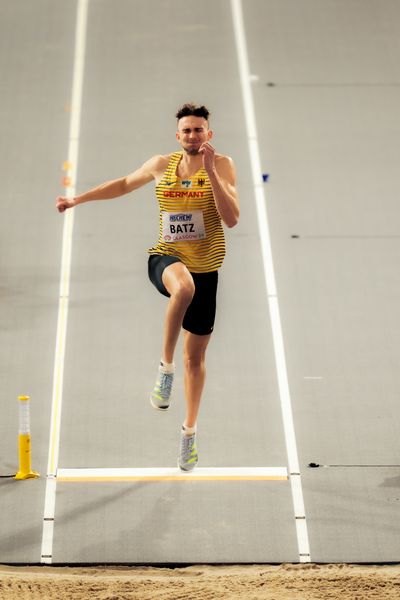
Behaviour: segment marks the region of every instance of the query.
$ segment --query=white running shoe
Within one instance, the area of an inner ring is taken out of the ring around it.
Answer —
[[[160,364],[159,371],[156,383],[154,388],[150,396],[150,400],[151,404],[155,409],[160,410],[167,410],[170,405],[170,400],[174,375],[174,373],[164,373],[165,368],[163,366],[161,362]]]

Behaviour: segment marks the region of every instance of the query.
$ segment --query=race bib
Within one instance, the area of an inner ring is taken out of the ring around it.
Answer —
[[[163,241],[168,243],[182,241],[198,241],[206,238],[203,214],[202,210],[194,210],[196,211],[171,213],[162,211],[163,237]]]

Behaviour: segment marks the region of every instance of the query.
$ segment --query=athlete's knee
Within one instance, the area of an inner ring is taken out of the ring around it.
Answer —
[[[191,302],[193,298],[195,291],[195,287],[193,281],[189,279],[185,279],[177,282],[171,292],[171,297],[178,301],[182,304],[188,306]]]
[[[184,360],[184,365],[185,369],[189,372],[195,372],[201,370],[205,368],[205,352],[191,352],[185,349],[183,358]]]

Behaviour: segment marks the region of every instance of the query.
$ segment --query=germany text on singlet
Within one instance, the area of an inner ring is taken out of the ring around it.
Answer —
[[[186,179],[179,178],[176,174],[177,167],[182,157],[182,152],[172,153],[168,166],[156,188],[156,193],[160,210],[159,237],[157,245],[149,249],[149,254],[157,254],[177,256],[187,267],[191,272],[202,273],[218,270],[222,263],[225,255],[225,239],[220,217],[216,209],[211,185],[206,171],[203,167],[191,177]]]

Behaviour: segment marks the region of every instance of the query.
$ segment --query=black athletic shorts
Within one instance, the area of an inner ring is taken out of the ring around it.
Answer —
[[[218,271],[204,273],[191,273],[195,287],[195,292],[192,301],[185,314],[182,325],[185,330],[197,335],[208,335],[213,331],[216,309],[216,298],[218,279]],[[170,297],[169,293],[162,282],[162,275],[165,268],[170,265],[176,262],[182,262],[177,257],[164,255],[150,255],[148,263],[148,272],[150,280],[161,294],[165,296]]]

